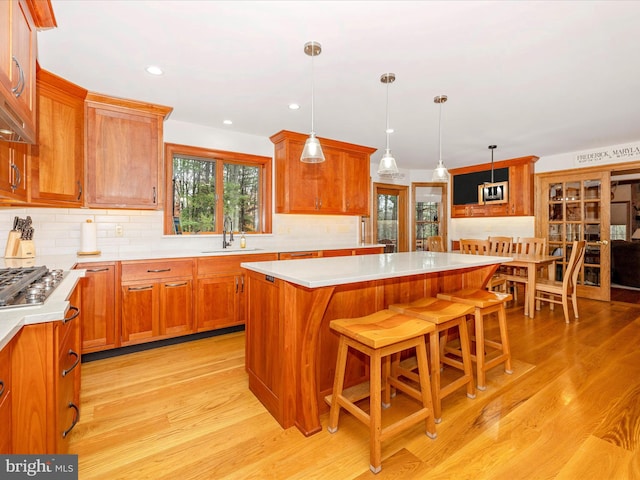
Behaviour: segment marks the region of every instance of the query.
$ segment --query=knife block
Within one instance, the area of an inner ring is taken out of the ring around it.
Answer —
[[[12,239],[11,235],[10,235],[5,253],[5,258],[17,258],[21,259],[28,258],[35,258],[35,245],[33,240],[21,240],[20,238]]]
[[[20,240],[20,231],[15,230],[11,230],[9,233],[6,246],[4,258],[16,258],[17,253]]]

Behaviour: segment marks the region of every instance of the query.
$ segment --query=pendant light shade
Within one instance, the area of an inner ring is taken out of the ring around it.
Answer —
[[[442,95],[434,97],[434,103],[440,104],[439,119],[439,161],[435,170],[434,171],[432,179],[435,182],[448,182],[449,178],[448,172],[442,161],[442,128],[441,130],[442,122],[442,104],[446,102],[448,98],[446,95]]]
[[[311,41],[306,43],[304,47],[305,54],[311,56],[312,70],[311,107],[311,131],[310,135],[306,141],[300,158],[301,162],[308,163],[317,163],[324,162],[325,158],[319,141],[315,135],[314,126],[314,83],[313,58],[321,53],[321,46],[319,43]]]
[[[389,135],[392,131],[389,126],[389,84],[394,82],[396,77],[394,73],[384,73],[379,80],[387,86],[386,101],[386,149],[380,161],[377,173],[380,176],[384,176],[397,175],[399,172],[395,159],[391,153],[389,143]]]

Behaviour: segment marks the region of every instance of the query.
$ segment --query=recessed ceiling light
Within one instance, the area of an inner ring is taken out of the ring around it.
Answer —
[[[227,125],[231,125],[233,124],[232,120],[223,120],[223,124]]]
[[[163,74],[163,70],[159,67],[157,66],[151,65],[147,67],[146,66],[146,70],[149,74],[156,75],[161,75]]]
[[[394,129],[392,128],[387,128],[385,132],[386,133],[390,133],[388,134],[394,133]]]
[[[289,104],[288,108],[292,110],[298,110],[300,107],[300,105],[296,103],[293,103]]]

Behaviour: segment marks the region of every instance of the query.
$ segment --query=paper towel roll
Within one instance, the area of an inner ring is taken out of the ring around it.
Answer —
[[[97,250],[97,233],[96,224],[91,221],[92,220],[88,220],[81,225],[81,240],[80,253],[95,253]]]

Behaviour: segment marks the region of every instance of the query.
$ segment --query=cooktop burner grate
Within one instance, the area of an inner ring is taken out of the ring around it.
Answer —
[[[25,289],[42,277],[46,275],[49,271],[45,265],[38,267],[32,267],[10,268],[0,269],[0,307],[8,306],[12,306],[16,298],[20,296]]]

